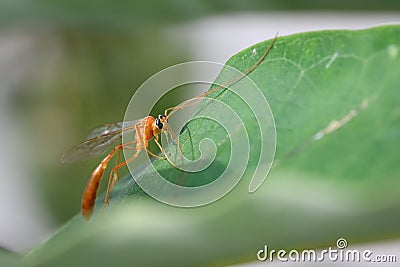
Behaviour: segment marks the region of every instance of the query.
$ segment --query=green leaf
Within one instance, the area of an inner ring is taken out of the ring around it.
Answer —
[[[117,183],[110,206],[102,216],[96,214],[91,222],[84,222],[78,214],[50,239],[25,257],[25,263],[35,266],[112,266],[158,266],[219,265],[256,260],[256,253],[266,245],[271,249],[294,249],[335,247],[337,238],[346,238],[350,247],[355,243],[400,237],[400,200],[400,169],[398,162],[400,155],[400,96],[398,92],[400,61],[400,26],[385,26],[361,31],[325,31],[305,33],[279,38],[268,56],[249,76],[260,88],[270,104],[277,126],[277,151],[274,165],[267,179],[260,189],[253,194],[249,194],[247,189],[260,153],[257,125],[248,109],[229,91],[212,95],[230,106],[246,120],[246,128],[249,134],[252,154],[244,178],[230,193],[220,200],[207,206],[189,209],[172,207],[150,199],[137,186],[129,176]],[[223,169],[230,146],[220,140],[227,135],[209,120],[195,120],[188,123],[180,138],[185,156],[196,158],[199,154],[198,145],[200,140],[211,136],[218,145],[217,165],[190,179],[189,186],[213,174],[217,176]],[[232,57],[226,64],[243,71],[257,62],[253,51],[266,51],[268,41],[249,48]],[[165,161],[156,161],[154,165],[161,173],[178,178],[180,174]],[[211,113],[219,111],[205,105],[203,109]],[[124,200],[122,205],[116,205],[119,198]],[[149,173],[141,173],[144,180]],[[101,198],[96,205],[101,206]]]
[[[0,247],[0,266],[16,267],[19,266],[26,266],[21,264],[21,257],[15,254]]]

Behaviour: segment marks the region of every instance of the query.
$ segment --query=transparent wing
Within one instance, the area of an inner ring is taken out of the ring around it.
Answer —
[[[102,155],[112,144],[118,141],[122,138],[122,134],[127,134],[135,132],[135,126],[138,125],[139,127],[143,124],[142,120],[134,120],[136,121],[122,122],[117,122],[103,125],[96,128],[89,133],[86,140],[74,147],[63,155],[61,159],[62,163],[69,163],[86,160],[92,158]]]

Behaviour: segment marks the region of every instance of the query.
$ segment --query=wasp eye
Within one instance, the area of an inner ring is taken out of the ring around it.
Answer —
[[[157,127],[157,128],[161,130],[163,128],[163,124],[159,118],[160,117],[156,118],[155,123]]]

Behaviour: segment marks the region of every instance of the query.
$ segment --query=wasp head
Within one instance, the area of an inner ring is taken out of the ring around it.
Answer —
[[[164,125],[167,121],[167,119],[165,115],[163,114],[160,115],[159,114],[155,120],[155,124],[158,129],[161,130],[163,129]]]

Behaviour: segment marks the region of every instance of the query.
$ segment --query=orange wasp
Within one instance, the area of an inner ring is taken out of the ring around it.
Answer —
[[[117,152],[118,154],[117,164],[111,170],[103,206],[109,203],[109,199],[110,193],[118,179],[118,170],[122,167],[128,164],[137,157],[141,150],[145,150],[150,155],[156,158],[167,159],[172,166],[177,167],[169,158],[159,140],[159,135],[162,131],[168,137],[168,131],[176,143],[182,156],[182,153],[177,138],[168,124],[168,118],[178,110],[190,105],[197,100],[202,98],[220,89],[232,85],[251,72],[264,60],[272,48],[276,40],[276,35],[267,49],[257,62],[251,67],[242,73],[232,78],[224,84],[188,100],[177,106],[166,109],[164,113],[156,117],[148,116],[138,120],[106,124],[94,129],[88,136],[86,140],[79,144],[63,155],[61,161],[64,163],[70,163],[88,159],[104,154],[109,147],[121,139],[123,134],[135,134],[134,141],[115,146],[108,155],[104,158],[93,172],[84,190],[81,205],[81,212],[84,219],[89,220],[93,211],[99,185],[104,172],[109,162]],[[120,163],[120,153],[122,149],[126,149],[136,151],[131,157]],[[155,154],[148,149],[148,144],[153,139],[162,153],[163,157]]]

